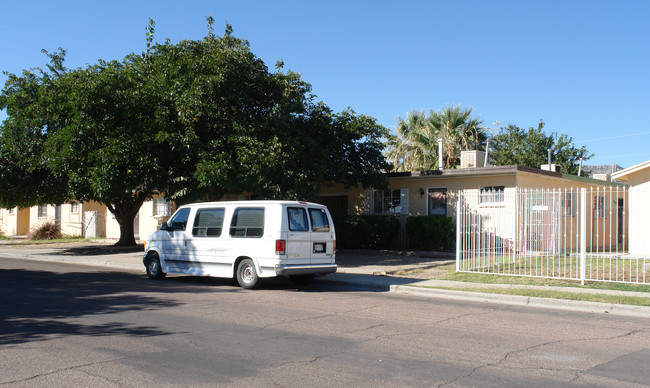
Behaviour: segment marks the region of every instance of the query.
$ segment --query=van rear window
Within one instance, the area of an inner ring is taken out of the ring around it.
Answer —
[[[287,209],[289,228],[290,231],[302,231],[306,232],[309,231],[309,226],[306,212],[304,208],[298,208],[288,207]]]
[[[264,232],[264,208],[236,208],[231,222],[230,231],[230,236],[235,237],[262,237]]]
[[[313,232],[330,232],[330,227],[328,218],[325,209],[317,209],[311,208],[309,211],[311,222]]]
[[[222,231],[225,210],[222,208],[215,208],[213,209],[199,209],[196,214],[192,231],[192,236],[203,237],[218,237],[221,235]]]

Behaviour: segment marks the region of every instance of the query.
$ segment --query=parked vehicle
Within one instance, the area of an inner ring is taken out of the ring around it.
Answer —
[[[188,204],[179,208],[167,222],[162,224],[160,229],[147,237],[143,262],[150,278],[161,279],[168,273],[235,278],[243,288],[254,288],[258,283],[259,278],[287,276],[297,285],[307,285],[315,276],[336,272],[337,268],[335,260],[336,242],[334,225],[326,206],[314,203],[293,201],[232,201]]]

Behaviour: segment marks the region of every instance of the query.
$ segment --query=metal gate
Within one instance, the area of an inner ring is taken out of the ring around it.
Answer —
[[[506,275],[568,279],[584,281],[600,281],[634,283],[650,283],[650,252],[629,252],[629,193],[625,187],[598,187],[594,188],[542,190],[538,189],[512,189],[499,192],[482,192],[478,190],[459,191],[457,206],[457,271]]]
[[[98,237],[98,222],[97,217],[98,219],[97,211],[85,211],[83,219],[83,236],[87,238],[94,238]]]

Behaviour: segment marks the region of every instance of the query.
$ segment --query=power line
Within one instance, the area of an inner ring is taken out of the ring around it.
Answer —
[[[576,140],[576,143],[580,143],[591,142],[608,140],[620,138],[631,137],[635,136],[650,135],[650,130],[649,132],[645,132],[633,134],[623,135],[614,136],[599,138],[590,139],[582,140]]]

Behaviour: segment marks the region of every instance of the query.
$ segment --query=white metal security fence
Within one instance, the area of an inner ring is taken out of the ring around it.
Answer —
[[[585,281],[596,281],[650,284],[650,245],[646,240],[645,232],[649,225],[650,208],[645,203],[649,193],[633,192],[624,187],[596,187],[592,188],[544,190],[538,189],[506,189],[502,187],[495,190],[466,190],[459,192],[457,207],[457,271],[547,278],[580,280],[583,285]]]

